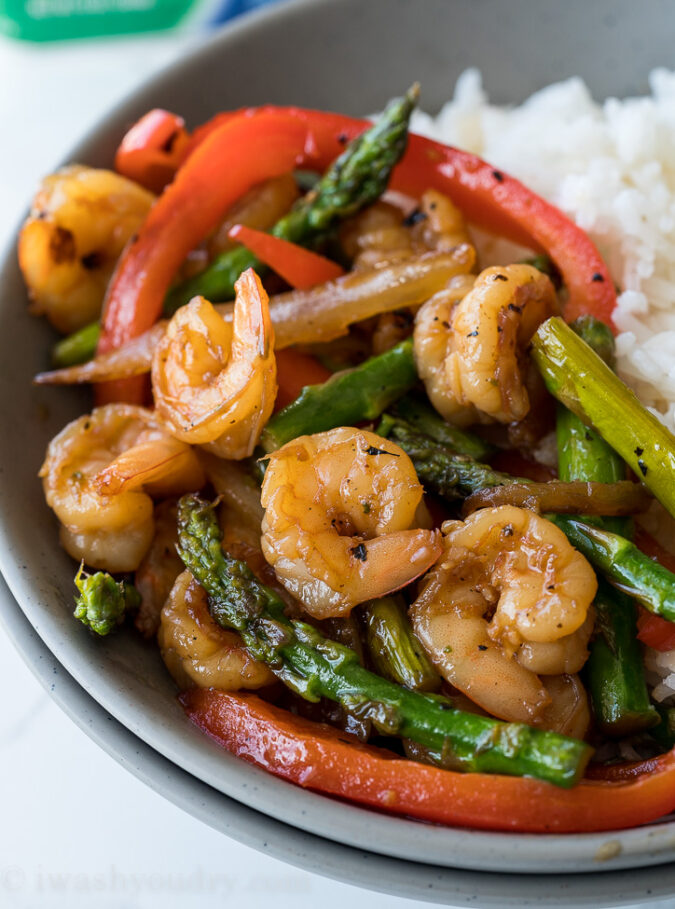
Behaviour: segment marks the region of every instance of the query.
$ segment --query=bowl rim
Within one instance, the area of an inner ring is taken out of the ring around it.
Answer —
[[[174,742],[160,718],[146,716],[140,706],[127,703],[118,693],[98,684],[92,661],[82,660],[78,649],[61,640],[53,617],[35,595],[30,575],[15,560],[11,527],[7,526],[0,506],[0,569],[17,601],[48,647],[85,691],[95,692],[96,701],[134,734],[172,762],[224,794],[268,815],[282,803],[285,823],[350,847],[354,846],[401,860],[435,864],[443,860],[447,867],[536,874],[546,867],[547,872],[593,872],[667,863],[675,858],[675,821],[666,821],[624,831],[575,835],[505,833],[428,825],[335,800],[294,786],[240,760],[225,761],[223,751],[189,726],[189,734]],[[87,151],[113,123],[121,124],[148,108],[143,99],[163,84],[168,76],[175,77],[192,68],[198,58],[236,43],[240,38],[283,19],[343,4],[349,0],[293,0],[287,3],[251,12],[230,24],[143,83],[100,118],[71,151],[66,160],[87,159]],[[607,853],[607,843],[620,842],[620,850],[600,865],[596,857]],[[11,240],[2,261],[4,274],[15,255],[15,242]],[[201,748],[184,747],[186,741],[195,744],[199,735]]]

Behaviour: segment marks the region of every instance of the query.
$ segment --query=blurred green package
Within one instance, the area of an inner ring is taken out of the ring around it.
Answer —
[[[186,30],[213,27],[240,13],[275,0],[0,0],[0,32],[14,38],[32,41],[49,41],[173,29]]]

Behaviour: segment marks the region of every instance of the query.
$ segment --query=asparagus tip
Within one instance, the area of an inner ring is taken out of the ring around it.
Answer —
[[[127,611],[135,610],[140,602],[139,594],[133,586],[122,581],[118,582],[106,572],[99,571],[91,575],[84,573],[84,562],[82,562],[74,581],[79,593],[76,599],[75,617],[98,635],[103,636],[108,634],[122,622]]]
[[[420,95],[421,91],[421,84],[416,80],[410,87],[406,93],[406,97],[414,107],[419,100]]]

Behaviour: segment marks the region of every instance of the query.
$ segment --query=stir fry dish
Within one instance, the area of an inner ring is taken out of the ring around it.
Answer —
[[[176,114],[153,109],[123,136],[111,172],[73,164],[44,179],[19,237],[19,259],[33,308],[63,334],[40,384],[92,383],[96,405],[51,439],[40,474],[46,501],[58,520],[61,545],[74,560],[76,619],[98,636],[129,624],[157,644],[189,719],[233,754],[301,786],[391,813],[443,824],[532,832],[575,832],[624,828],[662,818],[675,808],[675,710],[658,705],[645,674],[645,651],[675,648],[675,560],[642,528],[641,515],[654,508],[675,516],[675,438],[613,371],[616,288],[593,242],[567,216],[517,181],[471,154],[408,132],[419,89],[415,86],[371,123],[336,114],[272,106],[222,113],[190,132]],[[476,228],[527,246],[532,254],[510,263],[489,261],[475,237]]]

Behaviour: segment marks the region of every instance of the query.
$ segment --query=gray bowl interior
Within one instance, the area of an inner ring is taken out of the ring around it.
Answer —
[[[652,0],[639,7],[623,0],[597,2],[544,0],[367,0],[302,0],[242,20],[148,84],[100,123],[69,158],[106,167],[125,128],[150,107],[160,106],[182,113],[193,126],[221,109],[265,102],[291,103],[357,114],[373,110],[416,78],[424,84],[423,106],[436,110],[451,92],[456,78],[467,65],[481,67],[487,87],[496,101],[516,101],[553,80],[579,73],[597,96],[643,92],[650,68],[674,62],[669,30],[662,25],[674,18],[668,3]],[[71,618],[73,564],[57,545],[56,521],[45,506],[36,476],[47,442],[65,423],[90,407],[87,393],[31,387],[31,377],[46,364],[53,335],[47,326],[29,316],[14,249],[8,250],[0,282],[0,411],[6,431],[0,435],[0,565],[11,589],[36,632],[75,680],[120,723],[171,761],[229,797],[311,833],[388,856],[458,868],[515,872],[587,872],[662,863],[675,858],[675,824],[665,823],[616,834],[575,837],[535,837],[442,829],[367,811],[293,787],[225,754],[188,724],[175,700],[175,691],[154,647],[147,646],[130,633],[95,641]]]

